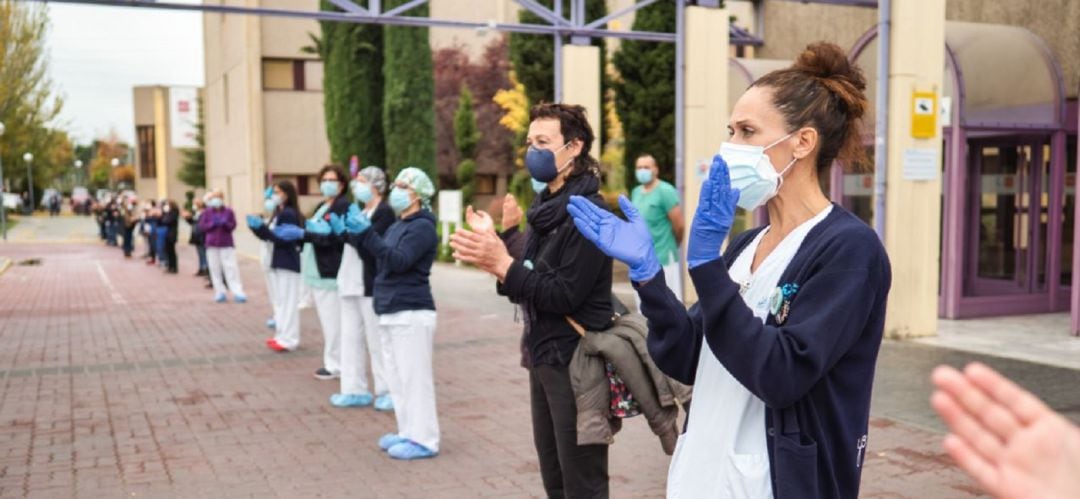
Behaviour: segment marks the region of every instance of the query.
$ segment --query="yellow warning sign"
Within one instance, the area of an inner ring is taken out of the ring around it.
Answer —
[[[937,134],[938,103],[936,92],[923,92],[915,91],[912,95],[912,115],[911,120],[912,126],[911,131],[913,138],[933,138]]]

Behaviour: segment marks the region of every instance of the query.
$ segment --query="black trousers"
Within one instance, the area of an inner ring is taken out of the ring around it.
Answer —
[[[176,251],[176,243],[175,239],[171,240],[167,239],[164,245],[164,248],[167,261],[167,269],[171,272],[177,272],[178,266]]]
[[[534,442],[538,456],[544,488],[549,498],[556,499],[605,498],[609,496],[608,445],[593,445],[579,446],[576,442],[576,425],[577,413],[568,366],[542,366],[530,368],[530,396]]]

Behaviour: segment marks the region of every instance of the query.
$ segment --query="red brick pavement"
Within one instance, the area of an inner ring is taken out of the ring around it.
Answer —
[[[258,264],[245,258],[241,266],[250,304],[214,304],[203,280],[190,277],[195,255],[187,245],[180,247],[181,275],[170,276],[138,261],[125,261],[118,250],[91,244],[25,244],[0,246],[0,258],[42,258],[40,266],[13,266],[0,277],[0,482],[1,497],[247,497],[540,497],[542,490],[531,440],[525,371],[518,366],[517,336],[512,307],[495,297],[489,278],[476,272],[442,265],[435,271],[439,319],[435,355],[436,387],[443,435],[442,454],[434,460],[406,463],[390,460],[374,446],[378,436],[393,429],[393,416],[366,409],[338,410],[326,403],[338,383],[317,381],[310,374],[320,365],[321,339],[313,312],[304,312],[302,349],[286,355],[266,351],[264,321],[270,313]],[[940,452],[937,434],[876,418],[862,484],[866,497],[958,497],[977,493]],[[668,460],[643,421],[631,420],[611,449],[612,497],[661,497]]]

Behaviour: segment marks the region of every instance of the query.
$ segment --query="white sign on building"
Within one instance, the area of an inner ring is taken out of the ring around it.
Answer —
[[[170,139],[173,148],[193,148],[198,146],[196,139],[196,126],[199,114],[198,103],[198,89],[194,87],[171,87],[169,93]]]

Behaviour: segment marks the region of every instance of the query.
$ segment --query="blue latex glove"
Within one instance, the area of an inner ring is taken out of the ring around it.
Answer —
[[[275,227],[273,231],[274,235],[279,239],[286,241],[294,241],[302,239],[306,231],[298,226],[290,224],[282,224]]]
[[[355,205],[352,205],[345,220],[346,229],[349,233],[360,234],[366,231],[371,225],[369,218]]]
[[[332,230],[335,235],[339,235],[345,232],[346,229],[344,217],[339,217],[336,213],[332,213],[330,216],[329,224]]]
[[[307,221],[305,227],[306,231],[318,235],[329,235],[332,231],[330,224],[320,218],[316,219],[312,218]]]
[[[256,230],[263,226],[264,223],[262,218],[256,215],[247,215],[246,219],[248,227],[253,230]]]
[[[647,225],[631,202],[624,196],[620,196],[618,202],[628,221],[623,220],[584,197],[571,195],[568,210],[578,230],[590,241],[606,254],[627,264],[630,268],[629,277],[636,282],[643,282],[652,278],[660,271],[661,267],[655,254],[653,242]]]
[[[708,179],[702,184],[697,210],[694,217],[689,237],[687,258],[690,269],[720,258],[722,245],[728,234],[734,220],[739,193],[737,189],[732,189],[727,165],[720,156],[715,155],[711,166]]]

